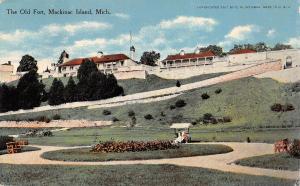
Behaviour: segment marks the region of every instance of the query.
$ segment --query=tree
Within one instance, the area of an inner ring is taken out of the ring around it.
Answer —
[[[272,49],[273,50],[279,50],[292,49],[292,46],[290,45],[286,45],[281,43],[277,43]]]
[[[49,105],[57,105],[61,104],[65,102],[64,97],[64,86],[62,82],[56,78],[53,81],[49,91],[48,97],[48,101]]]
[[[200,49],[201,52],[210,51],[211,51],[216,55],[218,56],[222,56],[223,55],[223,51],[222,47],[215,45],[209,45],[209,46],[201,48]]]
[[[35,70],[31,70],[22,77],[20,79],[17,86],[18,97],[19,101],[18,104],[20,108],[25,109],[31,109],[34,107],[40,106],[41,100],[43,96],[44,88],[45,86],[41,83],[40,83],[38,79],[38,75],[36,71]]]
[[[77,77],[79,81],[79,83],[86,83],[89,76],[91,74],[98,71],[96,64],[91,60],[87,58],[88,59],[84,59],[82,64],[80,66],[78,70]]]
[[[151,66],[157,66],[156,62],[160,59],[160,53],[156,53],[155,51],[149,51],[151,52],[145,51],[141,57],[140,62],[142,64],[148,65]]]
[[[61,54],[57,63],[58,64],[62,64],[64,59],[65,58],[69,58],[69,54],[65,52],[67,51],[64,50]]]
[[[18,94],[16,88],[13,86],[8,86],[5,84],[4,84],[0,86],[0,112],[2,112],[13,111],[18,110]]]
[[[77,101],[77,90],[75,82],[72,77],[72,75],[69,79],[67,84],[64,90],[64,98],[66,102],[72,102]]]
[[[17,69],[18,72],[24,72],[32,70],[36,71],[38,70],[37,63],[37,62],[32,56],[28,55],[24,55],[19,63],[19,65]]]

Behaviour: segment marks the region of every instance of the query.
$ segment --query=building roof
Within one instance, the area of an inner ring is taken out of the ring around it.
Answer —
[[[97,64],[101,63],[105,63],[118,61],[123,60],[130,59],[129,57],[124,54],[112,54],[110,55],[104,55],[101,57],[96,57],[98,56],[93,57],[83,58],[76,58],[66,62],[60,65],[61,66],[72,66],[81,65],[79,64],[83,63],[84,59],[89,59],[93,61],[93,62]]]
[[[170,127],[170,128],[177,129],[184,129],[189,128],[193,126],[191,123],[173,123]]]
[[[256,51],[251,49],[239,49],[241,50],[237,50],[231,53],[232,54],[241,54],[252,53],[256,53]]]
[[[211,51],[204,51],[206,52],[194,53],[185,53],[184,55],[178,54],[172,55],[168,55],[166,59],[164,60],[174,60],[189,59],[199,58],[210,57],[217,56]]]

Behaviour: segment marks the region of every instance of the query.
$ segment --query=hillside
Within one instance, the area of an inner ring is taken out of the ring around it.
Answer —
[[[216,116],[228,116],[232,118],[232,123],[202,125],[197,123],[197,128],[203,128],[207,129],[212,128],[253,128],[286,127],[290,127],[299,126],[300,116],[299,117],[300,93],[291,92],[288,84],[282,84],[270,79],[257,79],[253,78],[245,78],[188,92],[175,98],[154,103],[134,104],[115,107],[105,109],[111,111],[111,115],[105,117],[102,113],[104,109],[100,108],[90,110],[85,107],[70,109],[66,109],[26,114],[21,114],[9,116],[4,116],[0,117],[1,120],[27,119],[39,116],[46,116],[51,117],[55,114],[59,114],[64,119],[79,119],[102,120],[111,120],[113,116],[119,119],[118,125],[126,125],[131,120],[128,116],[128,111],[132,110],[136,113],[137,125],[145,127],[159,127],[166,128],[171,122],[190,122],[195,121],[201,117],[206,113],[210,113]],[[272,103],[281,103],[290,102],[296,107],[294,111],[282,113],[275,113],[270,110]],[[188,104],[184,107],[171,110],[169,105],[174,105],[178,99],[182,99]],[[208,93],[211,97],[205,101],[201,99],[202,93]],[[147,120],[143,117],[147,114],[151,114],[155,118],[151,120]],[[221,94],[215,94],[216,88],[222,88]],[[165,116],[162,116],[162,111]]]
[[[175,86],[177,80],[164,79],[154,75],[150,75],[145,79],[134,79],[118,80],[119,85],[123,87],[125,94],[131,94],[135,93],[148,91],[171,87]],[[207,74],[196,76],[189,78],[181,80],[180,79],[181,84],[184,84],[191,83],[208,79],[226,74],[227,73],[217,73],[213,74]],[[46,90],[49,90],[51,85],[54,78],[47,78],[42,80],[45,85]],[[65,86],[67,83],[69,78],[67,77],[62,77],[60,78],[59,78],[63,83]],[[18,81],[14,81],[8,84],[11,85],[16,86]],[[74,78],[74,79],[76,83],[78,82],[77,78]]]

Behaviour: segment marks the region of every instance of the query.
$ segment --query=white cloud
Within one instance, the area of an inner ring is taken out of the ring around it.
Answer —
[[[0,4],[6,1],[4,0],[0,0]]]
[[[258,32],[259,30],[257,26],[255,25],[241,25],[234,27],[225,37],[226,39],[239,40],[245,40],[250,34],[254,32]]]
[[[192,28],[201,28],[206,30],[211,31],[213,28],[217,23],[218,22],[214,19],[213,18],[197,17],[189,16],[191,17],[185,16],[179,16],[174,19],[170,20],[164,20],[160,22],[159,26],[163,29],[182,28],[187,28],[185,27]]]
[[[120,13],[116,13],[113,15],[119,18],[127,20],[131,18],[130,17],[128,14]]]
[[[19,41],[23,39],[28,36],[32,35],[34,33],[29,31],[23,30],[15,30],[17,31],[7,33],[1,32],[0,33],[0,42],[1,40],[4,41]]]
[[[289,39],[287,43],[287,44],[291,45],[291,46],[296,48],[300,48],[300,36],[296,37],[294,37]]]
[[[24,39],[28,37],[35,38],[35,39],[42,38],[47,38],[50,34],[50,36],[54,36],[58,35],[62,33],[65,33],[73,35],[77,32],[84,32],[94,30],[104,30],[109,29],[113,26],[112,25],[104,22],[83,21],[83,22],[72,23],[66,24],[50,24],[42,27],[36,31],[23,30],[17,29],[16,31],[12,32],[0,32],[0,41],[7,41],[20,42]]]
[[[268,31],[266,36],[270,38],[275,36],[276,32],[276,30],[275,29],[272,29],[268,30]]]
[[[108,29],[112,27],[112,25],[107,23],[101,22],[88,21],[85,21],[81,22],[77,22],[77,23],[61,25],[57,24],[51,24],[43,27],[42,29],[47,31],[51,33],[66,32],[73,34],[76,32],[80,31],[95,30],[103,30]]]

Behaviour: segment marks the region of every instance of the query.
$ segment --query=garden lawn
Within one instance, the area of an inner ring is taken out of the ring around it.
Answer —
[[[175,149],[159,150],[147,151],[133,152],[111,153],[98,153],[90,152],[91,148],[68,149],[64,150],[53,151],[42,154],[42,157],[46,159],[64,161],[102,161],[125,160],[140,160],[155,159],[172,158],[185,157],[207,155],[218,154],[231,152],[233,150],[229,147],[224,145],[188,144],[181,144],[179,148]]]
[[[299,171],[300,167],[300,157],[296,158],[292,156],[287,153],[277,153],[279,154],[274,154],[259,156],[242,159],[235,162],[237,164],[244,166],[257,167],[271,169],[288,170],[295,171]]]
[[[251,186],[258,185],[267,186],[282,185],[291,186],[295,184],[295,180],[288,180],[269,177],[230,173],[207,169],[190,167],[184,167],[164,164],[162,165],[127,165],[105,166],[71,166],[49,165],[18,165],[0,164],[0,184],[7,185],[74,185],[72,186],[81,185],[146,185],[169,186],[178,185],[221,186],[219,185],[226,186],[236,185]]]

